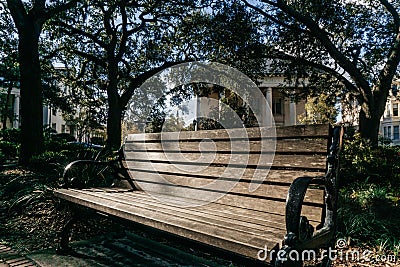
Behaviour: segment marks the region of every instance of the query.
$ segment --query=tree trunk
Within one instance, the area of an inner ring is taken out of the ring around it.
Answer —
[[[106,147],[111,150],[116,150],[120,148],[121,142],[121,138],[122,126],[121,122],[122,118],[122,112],[120,102],[120,97],[118,91],[118,65],[112,55],[108,61],[109,65],[108,72],[108,82],[107,87],[108,103],[107,126],[107,136]]]
[[[43,152],[43,118],[42,95],[41,73],[40,68],[38,45],[41,28],[32,20],[26,20],[24,27],[24,29],[19,31],[19,53],[20,83],[21,105],[21,112],[20,116],[21,122],[21,143],[19,163],[25,166],[33,156]]]
[[[110,100],[109,103],[109,107],[107,119],[107,138],[106,147],[112,150],[118,150],[121,145],[121,135],[122,131],[121,128],[122,112],[119,107],[119,104],[117,107],[114,103],[112,104]]]
[[[378,144],[378,137],[380,122],[380,120],[382,116],[384,111],[381,112],[378,108],[373,110],[371,108],[370,116],[367,116],[365,111],[361,108],[359,115],[359,130],[361,137],[369,142],[371,146],[376,147]]]

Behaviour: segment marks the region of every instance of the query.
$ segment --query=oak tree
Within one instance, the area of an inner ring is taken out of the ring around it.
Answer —
[[[326,0],[267,0],[251,1],[243,0],[247,7],[261,17],[266,23],[264,28],[269,57],[291,61],[292,73],[299,74],[307,78],[306,68],[319,70],[318,77],[328,77],[336,79],[343,86],[342,92],[354,96],[360,106],[359,119],[359,130],[362,137],[370,141],[372,145],[377,145],[380,120],[384,112],[392,81],[396,73],[400,60],[400,2],[392,0],[365,0],[361,1],[345,0],[336,1]]]
[[[27,164],[32,156],[43,151],[43,124],[42,89],[41,70],[39,54],[39,44],[40,38],[44,24],[51,18],[72,7],[78,2],[78,0],[62,1],[61,2],[55,1],[38,0],[34,1],[7,0],[7,7],[13,19],[18,37],[18,58],[20,77],[21,111],[20,115],[21,123],[21,143],[19,160],[20,164]]]

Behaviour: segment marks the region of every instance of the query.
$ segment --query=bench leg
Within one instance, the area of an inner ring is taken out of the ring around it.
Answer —
[[[76,211],[72,211],[72,215],[66,221],[59,235],[59,243],[56,249],[56,253],[62,255],[71,254],[72,250],[70,246],[69,247],[69,242],[71,230],[74,225],[77,221]]]

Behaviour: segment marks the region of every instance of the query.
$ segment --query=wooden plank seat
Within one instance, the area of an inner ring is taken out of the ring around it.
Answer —
[[[340,128],[333,129],[327,125],[258,128],[171,133],[132,134],[127,137],[121,150],[121,158],[113,162],[76,161],[68,165],[64,173],[65,186],[53,192],[56,196],[70,203],[129,221],[134,222],[251,259],[260,260],[260,253],[266,248],[270,251],[316,248],[329,244],[333,237],[333,224],[336,211],[336,176],[338,143],[340,138]],[[75,183],[77,178],[70,174],[73,168],[89,164],[104,164],[114,169],[116,179],[123,180],[108,187],[95,187],[82,183]],[[59,251],[68,250],[68,233],[73,220],[67,222],[61,236]],[[267,258],[266,262],[277,265],[288,264],[271,254]]]

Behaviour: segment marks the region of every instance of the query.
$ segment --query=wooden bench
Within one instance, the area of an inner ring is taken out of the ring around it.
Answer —
[[[278,266],[302,263],[286,261],[291,250],[320,249],[331,244],[335,228],[334,222],[336,214],[338,153],[342,132],[340,127],[333,128],[326,125],[276,127],[276,139],[272,128],[257,128],[171,133],[132,134],[128,136],[123,146],[120,160],[107,163],[87,160],[73,162],[66,167],[64,174],[65,187],[54,191],[56,196],[76,206],[83,207],[114,217],[137,223],[216,248],[233,256],[239,255],[244,258]],[[81,182],[72,170],[89,164],[104,165],[115,169],[115,178],[123,181],[106,188],[94,188]],[[59,251],[68,251],[69,230],[77,218],[71,218],[62,230]]]

